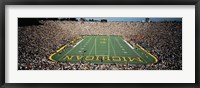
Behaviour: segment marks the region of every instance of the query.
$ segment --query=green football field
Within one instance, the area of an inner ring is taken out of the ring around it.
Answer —
[[[120,36],[84,36],[82,40],[78,41],[75,46],[70,47],[66,47],[66,45],[62,47],[50,56],[50,59],[54,61],[65,62],[69,62],[73,63],[80,62],[88,62],[98,64],[109,63],[113,64],[116,63],[127,64],[125,63],[134,64],[140,63],[141,64],[151,63],[155,63],[157,62],[157,58],[145,50],[145,49],[138,45],[134,45],[134,46],[130,44],[126,41]]]

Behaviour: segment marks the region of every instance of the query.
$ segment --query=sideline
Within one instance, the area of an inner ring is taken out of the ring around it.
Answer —
[[[63,46],[57,50],[55,51],[57,52],[55,52],[49,56],[49,59],[53,61],[58,62],[52,58],[53,56],[54,55],[64,49],[67,45],[67,44]],[[75,47],[77,45],[79,45],[77,44],[74,46],[72,47]],[[82,38],[82,40],[77,43],[79,43],[83,40]]]
[[[76,47],[79,43],[83,41],[83,39],[77,43],[75,43],[77,44],[72,47]]]
[[[142,47],[138,44],[135,44],[139,47],[145,52],[151,56],[155,59],[155,62],[153,63],[157,63],[158,61],[158,59],[153,55],[147,51]]]

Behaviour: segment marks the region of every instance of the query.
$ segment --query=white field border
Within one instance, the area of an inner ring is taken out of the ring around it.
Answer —
[[[131,46],[126,40],[122,40],[132,49],[134,49],[133,46]]]
[[[83,39],[77,43],[75,43],[77,44],[72,47],[75,47],[85,39]]]

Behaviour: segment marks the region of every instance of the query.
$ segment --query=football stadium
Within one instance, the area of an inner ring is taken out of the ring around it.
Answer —
[[[76,18],[18,18],[18,70],[182,70],[182,18],[137,18],[137,20],[132,20],[136,18],[116,18],[108,17],[100,18],[96,17],[90,18],[82,18],[78,17]],[[114,20],[116,19],[122,19],[120,20]]]

